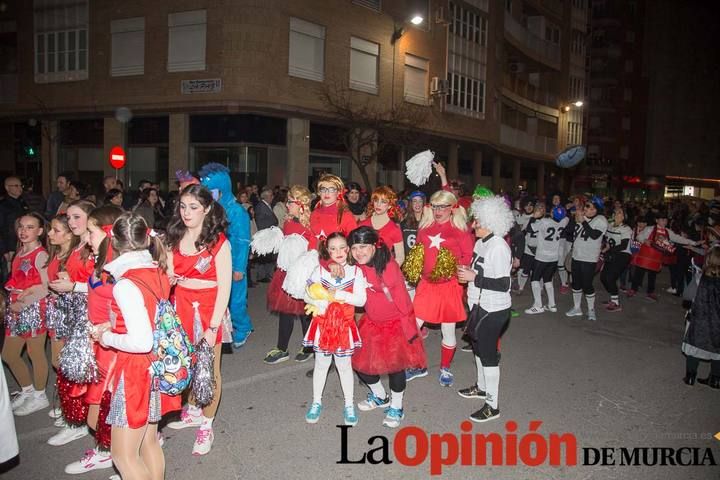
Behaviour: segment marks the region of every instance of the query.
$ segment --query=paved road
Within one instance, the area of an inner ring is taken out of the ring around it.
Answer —
[[[711,448],[716,462],[720,463],[720,441],[709,438],[720,430],[720,392],[699,385],[692,388],[683,385],[684,361],[679,348],[684,319],[678,298],[662,294],[659,303],[652,305],[640,297],[624,301],[625,313],[611,314],[600,310],[597,324],[561,314],[570,307],[570,296],[560,298],[560,313],[515,318],[502,342],[501,420],[472,427],[474,433],[507,433],[506,421],[517,421],[519,441],[528,431],[530,420],[541,420],[540,434],[547,439],[551,432],[575,434],[578,445],[578,466],[551,467],[547,461],[540,466],[446,466],[438,478],[609,479],[720,479],[720,467],[679,467],[583,466],[582,447],[688,447]],[[303,417],[311,396],[311,381],[304,376],[312,363],[298,364],[292,361],[271,367],[260,361],[276,339],[276,319],[264,311],[264,287],[251,289],[250,304],[256,330],[243,350],[223,358],[224,397],[215,426],[215,448],[204,458],[190,456],[193,432],[165,430],[168,480],[344,478],[349,479],[430,479],[430,460],[415,466],[399,465],[392,451],[395,432],[382,426],[380,411],[360,414],[360,423],[348,432],[348,458],[355,461],[366,451],[380,446],[381,439],[368,440],[381,435],[388,438],[391,464],[337,464],[341,457],[341,443],[342,397],[337,376],[331,374],[325,391],[323,416],[317,425],[306,425]],[[440,387],[434,375],[411,382],[405,396],[406,419],[403,426],[417,425],[429,433],[462,434],[460,425],[481,403],[460,398],[455,389],[474,382],[475,372],[472,354],[458,352],[453,367],[457,385],[449,389]],[[70,478],[62,473],[65,464],[78,458],[91,444],[89,437],[62,447],[50,447],[44,442],[56,431],[45,413],[17,419],[23,463],[4,476],[9,479]],[[440,331],[433,331],[426,342],[432,371],[438,371]],[[514,304],[520,311],[531,304],[530,293],[514,298]],[[89,480],[106,479],[111,471],[103,470],[84,475]],[[365,398],[365,388],[357,384],[355,399]],[[667,277],[660,277],[659,289],[666,288]],[[298,324],[292,342],[301,340]],[[413,441],[407,453],[414,456]]]

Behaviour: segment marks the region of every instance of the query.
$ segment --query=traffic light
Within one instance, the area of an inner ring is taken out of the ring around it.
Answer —
[[[23,146],[23,152],[26,157],[30,159],[32,159],[36,157],[38,153],[38,151],[36,147],[31,143],[25,143]]]

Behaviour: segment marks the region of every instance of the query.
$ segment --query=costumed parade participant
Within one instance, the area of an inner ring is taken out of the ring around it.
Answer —
[[[3,358],[22,390],[14,396],[11,402],[13,413],[17,416],[29,415],[48,407],[49,403],[45,390],[48,377],[48,362],[45,353],[46,328],[45,317],[45,298],[48,292],[48,282],[46,266],[48,259],[48,254],[43,246],[45,234],[45,223],[43,218],[34,211],[20,216],[16,222],[16,229],[18,244],[11,266],[10,278],[4,287],[9,293],[9,302],[5,316],[5,337],[3,349]],[[25,346],[32,366],[32,376],[21,355]]]
[[[355,307],[364,306],[366,299],[366,281],[360,267],[348,265],[349,248],[343,233],[336,232],[320,243],[321,260],[340,266],[344,274],[340,277],[336,276],[327,268],[321,265],[314,269],[309,279],[304,300],[314,313],[312,321],[303,341],[304,347],[312,347],[315,353],[315,363],[313,373],[313,400],[305,416],[307,423],[317,423],[323,410],[322,396],[330,366],[334,358],[345,400],[343,413],[345,425],[356,425],[358,420],[354,407],[354,380],[352,368],[352,356],[356,348],[362,344],[354,318]]]
[[[413,191],[409,196],[409,206],[407,214],[405,218],[401,224],[401,228],[403,236],[404,249],[406,253],[415,245],[416,241],[418,227],[421,220],[425,205],[426,195],[420,191]]]
[[[3,434],[0,437],[0,467],[5,467],[5,463],[17,457],[19,453],[19,447],[11,404],[10,394],[6,378],[4,369],[0,368],[0,430]],[[4,296],[0,295],[0,311],[4,311],[6,306]],[[2,358],[0,356],[0,363]]]
[[[456,324],[466,319],[466,313],[463,304],[463,288],[457,281],[457,265],[468,265],[472,257],[472,239],[467,229],[466,211],[457,204],[457,199],[454,194],[446,191],[438,191],[431,196],[430,205],[426,207],[419,227],[416,244],[408,254],[402,268],[406,278],[412,284],[417,284],[414,300],[414,309],[419,328],[425,323],[440,324],[442,336],[440,370],[438,379],[441,385],[449,387],[453,382],[453,374],[449,371],[457,344],[455,332]],[[427,375],[427,369],[408,369],[407,380]]]
[[[595,195],[591,200],[586,202],[582,208],[577,208],[575,213],[574,242],[573,240],[571,269],[572,275],[573,308],[566,313],[567,317],[584,316],[580,305],[584,294],[588,308],[587,319],[591,321],[597,321],[595,309],[595,293],[593,282],[602,245],[603,238],[608,226],[606,218],[598,212],[604,209],[604,201]]]
[[[344,185],[340,178],[331,174],[324,174],[319,178],[317,186],[317,193],[320,199],[316,207],[312,212],[310,219],[310,229],[319,241],[328,237],[333,233],[340,232],[346,235],[357,226],[356,220],[351,212],[348,208],[343,197]]]
[[[524,233],[524,248],[520,262],[518,274],[518,293],[522,293],[527,282],[530,277],[535,260],[535,256],[538,240],[537,232],[527,229],[528,224],[532,218],[534,214],[536,206],[532,200],[526,198],[521,201],[522,212],[516,217],[516,221]]]
[[[399,265],[393,261],[387,245],[372,227],[362,226],[350,233],[349,242],[354,263],[361,268],[367,283],[367,299],[364,306],[365,312],[359,323],[359,333],[364,342],[356,351],[353,357],[353,367],[359,377],[370,389],[367,399],[357,404],[359,410],[366,411],[383,408],[385,414],[383,425],[396,429],[404,417],[403,401],[406,385],[405,370],[411,368],[427,368],[426,357],[420,332],[416,322],[411,301]],[[389,375],[390,396],[380,380],[380,375]]]
[[[169,423],[168,427],[174,429],[197,427],[193,455],[204,455],[210,452],[214,439],[213,424],[221,397],[222,384],[221,371],[222,320],[226,314],[231,291],[232,273],[233,268],[229,243],[224,233],[227,225],[223,208],[214,201],[209,190],[199,185],[190,185],[181,192],[177,208],[168,226],[166,241],[170,250],[171,279],[176,282],[174,290],[174,301],[177,312],[193,344],[197,346],[203,338],[214,350],[214,376],[215,390],[211,403],[200,408],[191,394],[188,399],[188,404],[183,407],[179,421]]]
[[[82,400],[87,406],[87,427],[94,433],[95,447],[86,451],[80,460],[68,464],[65,468],[65,474],[81,474],[94,470],[112,468],[112,459],[110,452],[111,428],[105,421],[109,410],[112,391],[111,379],[116,362],[117,351],[94,342],[93,349],[98,368],[98,381],[88,384]],[[93,210],[87,218],[88,244],[95,258],[94,269],[88,280],[88,293],[87,298],[88,318],[91,323],[99,328],[113,327],[112,321],[113,285],[108,273],[104,271],[104,266],[113,259],[111,240],[109,236],[114,222],[124,213],[122,209],[111,204]]]
[[[173,402],[157,388],[153,371],[153,343],[162,299],[167,303],[170,287],[165,271],[166,261],[163,244],[157,235],[153,236],[144,219],[137,214],[125,213],[116,220],[110,232],[114,260],[105,265],[105,269],[115,280],[111,309],[115,318],[114,326],[106,323],[93,327],[92,336],[102,347],[115,349],[117,353],[115,367],[111,375],[112,397],[106,421],[111,427],[111,448],[112,460],[123,478],[163,479],[165,472],[165,458],[157,436],[158,422],[162,415],[173,409],[177,402]]]
[[[471,399],[484,399],[485,403],[481,409],[470,415],[470,420],[477,422],[485,422],[500,417],[499,402],[499,383],[500,377],[498,343],[510,321],[511,301],[510,291],[511,281],[512,255],[509,247],[503,238],[511,228],[514,222],[512,213],[501,197],[493,196],[474,201],[472,207],[474,220],[473,226],[478,239],[474,247],[473,261],[469,267],[460,269],[458,275],[461,280],[468,282],[468,305],[471,310],[465,332],[471,340],[477,368],[477,382],[470,387],[457,391],[460,396]]]
[[[568,221],[564,207],[558,206],[553,208],[551,217],[545,217],[545,207],[540,205],[535,208],[534,214],[526,226],[527,231],[537,234],[537,245],[531,279],[531,286],[534,302],[533,306],[525,310],[525,314],[538,314],[546,311],[557,312],[553,282],[554,274],[557,268],[560,245],[560,240]],[[543,285],[547,295],[547,305],[543,307],[542,298]]]
[[[62,271],[58,271],[49,282],[49,288],[58,295],[56,302],[51,302],[48,306],[48,322],[55,323],[64,331],[61,336],[65,345],[59,356],[59,369],[57,377],[57,389],[64,422],[61,431],[48,439],[48,445],[61,446],[88,435],[88,429],[86,422],[88,407],[83,397],[88,385],[77,378],[68,378],[65,372],[72,368],[75,360],[72,356],[76,349],[74,345],[87,342],[87,302],[88,280],[94,268],[94,260],[87,245],[87,229],[88,215],[94,208],[93,204],[85,200],[77,200],[67,207],[67,223],[72,234],[80,242],[72,250],[64,263]]]
[[[253,328],[247,308],[247,294],[248,282],[246,276],[249,255],[250,231],[250,217],[246,210],[238,203],[232,192],[231,179],[227,167],[217,163],[210,163],[203,166],[199,173],[201,180],[201,184],[213,193],[213,198],[224,208],[228,224],[226,234],[231,247],[232,265],[232,285],[229,306],[233,329],[232,335],[234,348],[240,348],[246,343],[248,336],[252,333]]]
[[[397,223],[399,214],[397,206],[397,194],[389,187],[383,186],[373,190],[367,212],[367,218],[358,225],[363,226],[368,226],[376,230],[382,240],[388,247],[399,265],[403,264],[405,253],[402,231]]]
[[[625,224],[625,212],[621,209],[617,209],[614,214],[613,224],[609,226],[606,232],[607,246],[604,252],[605,261],[601,275],[601,281],[606,290],[610,295],[610,300],[605,309],[610,312],[618,312],[622,311],[619,298],[618,280],[630,263],[631,257],[630,242],[632,238],[633,232],[629,226]]]

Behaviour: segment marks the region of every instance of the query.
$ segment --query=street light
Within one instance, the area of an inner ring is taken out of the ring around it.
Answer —
[[[413,25],[419,25],[423,23],[424,19],[421,15],[417,14],[413,16],[410,21]]]
[[[391,44],[395,44],[405,33],[405,28],[403,24],[395,24],[394,31],[391,38]],[[424,23],[424,17],[420,14],[416,14],[410,17],[409,22],[413,25],[418,26]],[[406,18],[405,22],[408,21]]]
[[[581,100],[577,100],[561,107],[561,110],[566,113],[570,111],[573,107],[580,108],[584,106],[584,102]]]

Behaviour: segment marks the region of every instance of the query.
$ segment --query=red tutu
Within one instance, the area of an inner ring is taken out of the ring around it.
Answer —
[[[103,395],[107,391],[112,391],[111,381],[117,355],[116,350],[103,347],[95,342],[95,354],[98,366],[99,374],[98,382],[87,385],[87,390],[84,398],[87,403],[93,405],[100,405]]]
[[[418,284],[413,304],[415,314],[417,318],[431,324],[448,323],[455,323],[465,321],[467,315],[463,303],[463,288],[454,278],[446,282],[433,283],[423,279]]]
[[[288,294],[281,288],[286,276],[286,272],[276,268],[267,292],[267,308],[269,312],[284,313],[294,315],[304,315],[304,309],[305,303],[301,300],[295,299]]]
[[[359,331],[363,342],[362,346],[356,349],[352,362],[354,370],[369,375],[379,375],[393,373],[410,368],[427,368],[426,354],[421,336],[417,337],[412,343],[408,343],[405,337],[400,320],[396,320],[381,322],[372,322],[365,314],[359,321]]]

